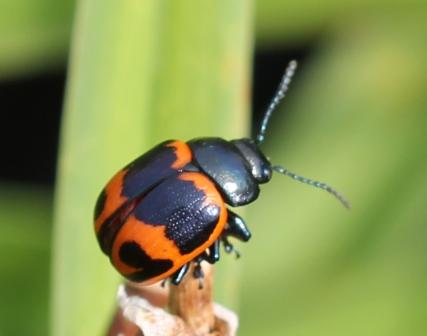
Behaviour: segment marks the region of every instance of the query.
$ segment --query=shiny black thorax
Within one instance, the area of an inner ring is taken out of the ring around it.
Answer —
[[[188,142],[193,154],[193,164],[204,173],[211,178],[224,198],[225,202],[233,206],[241,206],[252,202],[256,200],[259,194],[259,184],[268,182],[272,174],[271,166],[268,160],[259,149],[253,140],[245,138],[236,140],[229,141],[219,138],[197,138]]]

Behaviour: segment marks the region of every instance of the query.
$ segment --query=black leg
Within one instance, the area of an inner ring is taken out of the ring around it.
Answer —
[[[183,266],[176,272],[171,276],[171,283],[174,285],[179,285],[183,278],[187,272],[189,268],[189,263],[188,263]]]
[[[230,253],[234,252],[236,256],[236,258],[240,258],[240,254],[228,240],[226,236],[222,236],[221,239],[221,240],[223,243],[224,249],[226,253]]]
[[[193,276],[194,278],[199,280],[199,289],[202,289],[203,287],[203,281],[204,275],[203,271],[201,267],[201,262],[204,260],[202,256],[199,256],[195,261],[195,266],[193,272]]]
[[[228,224],[225,229],[223,233],[224,236],[231,236],[236,238],[242,241],[246,242],[251,238],[251,234],[243,219],[232,211],[228,210]]]
[[[220,257],[220,242],[221,241],[217,240],[209,247],[209,253],[204,252],[202,255],[203,259],[204,260],[205,260],[211,264],[213,264],[218,261],[219,261]]]

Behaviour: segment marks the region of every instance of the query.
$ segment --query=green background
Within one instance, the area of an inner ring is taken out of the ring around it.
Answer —
[[[216,286],[218,299],[240,311],[240,335],[423,335],[427,334],[427,231],[427,154],[427,43],[427,7],[424,2],[392,1],[284,1],[262,0],[255,2],[243,1],[229,2],[184,1],[179,5],[168,2],[148,2],[142,7],[129,1],[118,10],[110,2],[80,1],[74,25],[74,36],[67,91],[66,116],[62,123],[60,168],[56,195],[41,187],[0,182],[0,315],[0,335],[47,335],[94,335],[105,325],[118,278],[96,247],[95,237],[85,235],[84,224],[92,231],[90,213],[97,191],[115,170],[159,140],[174,137],[186,139],[196,135],[242,136],[248,130],[248,91],[253,50],[291,49],[315,43],[314,51],[298,72],[287,99],[275,115],[263,149],[271,159],[301,174],[330,183],[349,198],[353,206],[349,212],[327,194],[277,175],[263,189],[259,200],[247,207],[244,215],[254,235],[250,243],[238,246],[244,256],[238,262],[223,257]],[[69,52],[74,5],[72,1],[30,0],[15,2],[0,0],[0,79],[17,78],[63,65]],[[95,162],[83,175],[73,170],[83,159]],[[122,142],[116,140],[115,127],[129,130]],[[110,83],[100,73],[110,65],[114,80]],[[224,59],[230,61],[223,74],[213,73]],[[67,189],[69,185],[90,190],[83,195]],[[98,293],[88,292],[97,277]],[[117,66],[123,63],[121,54],[127,55],[125,67]],[[102,263],[105,268],[93,269],[92,264]],[[80,297],[92,303],[78,305]],[[149,130],[136,140],[131,136]],[[201,63],[191,63],[196,54]],[[88,32],[80,41],[80,30]],[[187,114],[175,112],[195,108]],[[76,300],[65,308],[70,297]],[[157,112],[138,114],[137,110]],[[194,90],[190,97],[186,85]],[[49,326],[49,311],[54,322]],[[93,52],[101,53],[101,62]],[[192,66],[195,72],[184,71]],[[211,16],[222,19],[209,21]]]

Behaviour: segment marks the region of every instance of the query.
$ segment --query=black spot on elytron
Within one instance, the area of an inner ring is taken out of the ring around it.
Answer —
[[[102,250],[105,254],[110,255],[113,243],[119,231],[124,224],[128,216],[132,212],[136,205],[140,201],[139,197],[131,201],[126,203],[121,207],[117,210],[108,218],[105,221],[102,225],[97,235],[98,240]]]
[[[102,225],[97,235],[98,241],[100,246],[102,250],[105,254],[110,255],[112,246],[116,235],[123,224],[123,222],[121,222],[116,214],[112,215]]]
[[[103,189],[98,197],[95,207],[94,214],[94,219],[96,220],[99,216],[103,210],[105,205],[106,199],[106,194],[105,189]]]
[[[169,176],[177,173],[176,169],[172,168],[173,163],[177,160],[177,157],[175,148],[166,146],[167,144],[172,142],[174,140],[168,140],[156,146],[132,162],[123,169],[129,169],[125,175],[123,183],[122,195],[130,199],[146,193],[156,185]]]
[[[162,225],[166,226],[165,234],[168,239],[173,240],[182,254],[187,254],[206,242],[217,225],[221,209],[220,205],[214,204],[205,204],[206,196],[203,190],[197,189],[193,182],[181,180],[176,176],[172,176],[164,181],[146,195],[141,203],[136,206],[134,213],[135,217],[147,224],[154,225]]]
[[[126,277],[133,281],[140,282],[145,281],[154,277],[162,274],[169,270],[173,266],[173,262],[168,259],[153,259],[148,255],[145,252],[136,242],[130,241],[122,244],[119,251],[119,256],[122,262],[126,263],[128,265],[141,270],[134,273]]]

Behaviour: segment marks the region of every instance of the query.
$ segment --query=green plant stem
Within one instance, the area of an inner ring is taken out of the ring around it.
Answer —
[[[102,187],[113,173],[156,143],[167,138],[180,138],[184,140],[197,136],[215,135],[228,138],[242,136],[247,129],[249,66],[251,55],[251,2],[243,0],[235,1],[130,1],[118,3],[111,0],[79,0],[74,30],[65,108],[62,126],[60,154],[55,204],[51,315],[51,333],[56,336],[69,335],[98,335],[104,332],[112,313],[118,275],[97,246],[92,222],[94,202]],[[219,292],[227,290],[220,281]],[[233,297],[232,291],[222,297]],[[228,283],[233,281],[229,275]]]

